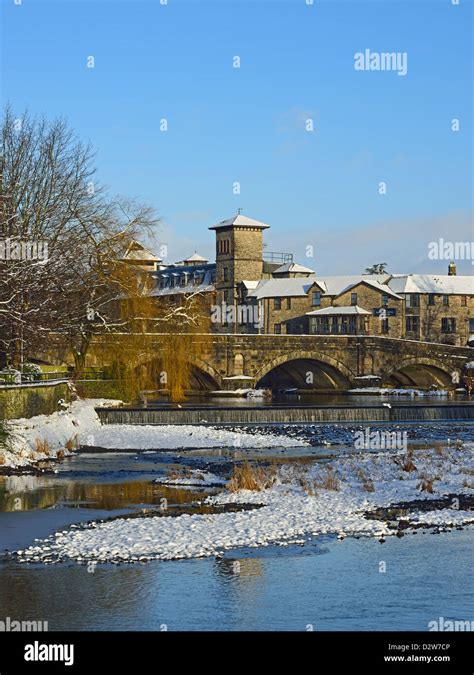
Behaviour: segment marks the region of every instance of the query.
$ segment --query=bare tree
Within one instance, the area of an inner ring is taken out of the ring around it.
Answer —
[[[21,364],[24,353],[45,350],[55,342],[64,341],[77,357],[77,365],[83,365],[86,349],[93,334],[106,328],[114,313],[114,300],[118,295],[133,292],[137,287],[136,275],[114,273],[126,242],[154,226],[157,222],[152,209],[123,198],[110,200],[95,178],[92,149],[78,140],[62,118],[52,122],[31,117],[27,111],[18,119],[7,106],[1,128],[0,171],[0,348],[9,363]]]

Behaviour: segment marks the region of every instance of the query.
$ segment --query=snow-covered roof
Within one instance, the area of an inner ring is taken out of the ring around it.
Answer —
[[[314,274],[314,270],[313,270],[298,263],[285,263],[273,271],[273,274],[288,273],[288,272],[297,273],[303,273]]]
[[[381,283],[377,280],[361,278],[360,280],[348,286],[343,292],[345,292],[359,285],[360,283],[364,283],[385,294],[393,297],[397,299],[403,299],[400,295],[396,294],[387,284]]]
[[[339,295],[355,285],[363,281],[367,282],[370,281],[374,281],[381,285],[385,284],[389,276],[388,274],[378,275],[360,274],[356,275],[330,276],[326,277],[318,277],[318,282],[323,281],[326,286],[326,295]]]
[[[191,256],[183,260],[183,263],[195,262],[199,262],[208,263],[207,259],[202,256],[195,251]]]
[[[299,278],[274,278],[260,281],[254,290],[247,297],[259,299],[275,297],[290,297],[305,296],[313,284],[317,282],[319,286],[319,280],[316,280],[316,277],[303,277]],[[324,291],[324,288],[320,289]]]
[[[156,262],[162,262],[162,260],[136,240],[132,240],[128,246],[123,256],[123,260],[134,260]]]
[[[270,297],[301,296],[306,295],[313,284],[317,284],[324,295],[337,296],[362,282],[368,283],[378,290],[394,297],[399,297],[390,287],[383,283],[388,278],[388,275],[357,275],[326,277],[317,277],[314,274],[307,277],[293,278],[274,278],[260,281],[254,291],[248,296],[258,298]]]
[[[424,275],[415,274],[403,275],[396,274],[391,276],[387,284],[397,293],[421,293],[444,294],[474,295],[474,276]]]
[[[257,280],[245,280],[241,282],[244,286],[246,288],[249,290],[252,290],[256,288],[260,282]]]
[[[340,315],[369,315],[372,313],[356,305],[352,306],[332,307],[325,308],[318,310],[316,310],[306,313],[307,316],[317,316]]]
[[[260,229],[265,229],[270,227],[269,225],[259,221],[250,218],[241,214],[237,214],[231,218],[223,221],[213,226],[209,227],[209,229],[214,230],[227,227],[235,226],[259,228]]]

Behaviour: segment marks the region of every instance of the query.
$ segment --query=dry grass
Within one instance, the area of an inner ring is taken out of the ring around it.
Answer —
[[[362,482],[362,484],[363,489],[367,492],[375,492],[375,487],[373,481],[370,479],[368,479]]]
[[[58,459],[63,459],[65,455],[65,453],[63,449],[59,449],[56,456],[57,456]]]
[[[66,442],[65,445],[65,449],[71,452],[71,451],[79,449],[80,445],[79,437],[76,433],[75,435],[70,437]]]
[[[462,484],[463,487],[470,489],[474,489],[474,484],[473,484],[466,478],[465,478]]]
[[[276,477],[276,469],[273,467],[260,467],[250,464],[247,460],[241,464],[236,465],[233,470],[232,474],[227,486],[230,492],[237,492],[241,490],[246,490],[259,491],[270,488],[274,484]]]
[[[4,455],[2,454],[0,454],[0,465],[4,465],[6,460],[5,459]]]
[[[408,472],[412,472],[417,470],[417,468],[413,461],[414,451],[411,449],[407,451],[402,460],[398,458],[394,459],[395,463],[399,465],[403,471]]]
[[[167,474],[167,478],[171,480],[178,480],[191,478],[195,477],[191,469],[185,466],[181,467],[173,467]]]
[[[326,467],[324,475],[319,478],[315,481],[315,486],[320,488],[329,490],[338,491],[340,486],[340,482],[339,479],[334,472],[334,469],[331,467]]]
[[[363,490],[367,492],[375,492],[375,487],[373,481],[370,479],[362,468],[357,468],[356,474],[360,481],[361,481]]]
[[[425,492],[432,494],[433,492],[433,484],[435,480],[435,478],[430,478],[426,476],[423,476],[420,482],[417,487],[420,491]]]
[[[298,480],[300,485],[304,491],[304,492],[310,496],[315,496],[316,494],[314,483],[313,485],[308,481],[306,477],[302,476],[300,476]]]
[[[51,447],[49,443],[46,439],[36,438],[35,441],[35,448],[38,453],[45,454],[46,456],[50,456],[51,452]]]

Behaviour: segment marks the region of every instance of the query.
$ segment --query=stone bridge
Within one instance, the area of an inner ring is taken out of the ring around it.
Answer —
[[[231,334],[212,336],[212,346],[203,347],[203,352],[193,363],[195,378],[199,387],[225,390],[253,386],[274,388],[297,387],[323,391],[361,386],[385,384],[397,386],[427,387],[431,386],[448,387],[459,382],[465,364],[474,358],[474,352],[471,348],[372,336],[264,335]]]
[[[244,387],[267,387],[272,389],[295,387],[319,391],[342,390],[359,386],[376,386],[385,385],[426,388],[435,385],[441,388],[455,386],[460,380],[466,363],[474,360],[474,350],[470,348],[376,336],[346,336],[250,334],[214,334],[210,340],[208,336],[195,335],[197,357],[192,360],[192,389],[217,390],[231,390]],[[150,335],[152,346],[159,360],[160,344],[159,335]],[[49,356],[48,362],[61,362]],[[99,365],[92,355],[90,362]]]

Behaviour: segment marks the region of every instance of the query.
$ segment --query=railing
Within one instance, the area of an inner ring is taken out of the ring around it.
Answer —
[[[263,252],[263,260],[268,262],[281,263],[279,264],[292,263],[293,261],[293,254],[289,253],[271,252]]]
[[[107,379],[103,371],[83,371],[76,374],[72,371],[52,371],[37,373],[31,372],[18,374],[14,372],[8,373],[0,372],[0,386],[11,386],[23,384],[40,384],[60,380],[70,380],[73,378],[79,380],[103,380]]]

